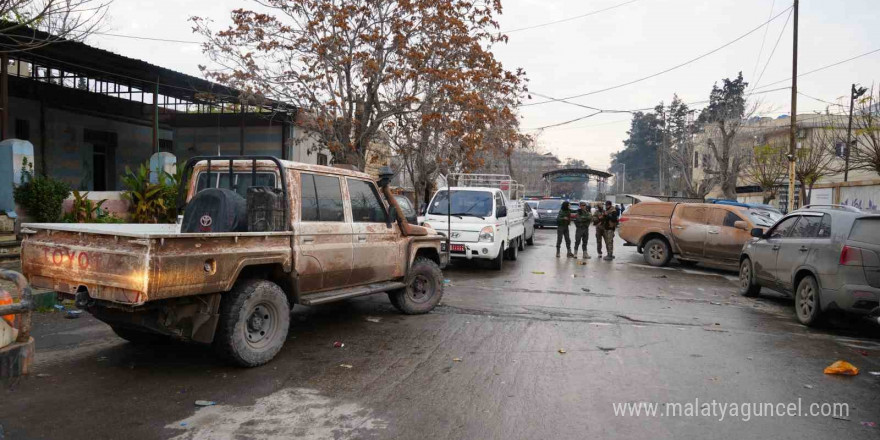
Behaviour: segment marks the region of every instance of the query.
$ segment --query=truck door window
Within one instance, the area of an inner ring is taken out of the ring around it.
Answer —
[[[817,215],[813,216],[802,216],[800,220],[792,230],[788,237],[792,238],[810,238],[817,237],[822,219],[822,216]]]
[[[373,185],[365,181],[348,178],[347,180],[351,202],[353,221],[358,222],[385,223],[387,219],[387,213],[377,191]]]
[[[301,173],[301,221],[309,221],[344,222],[344,212],[342,196],[339,178],[335,177]]]
[[[495,198],[496,212],[497,214],[497,209],[502,206],[505,206],[503,198],[501,193],[500,192],[495,194]]]
[[[793,227],[799,216],[792,216],[784,219],[773,228],[768,234],[768,238],[774,239],[778,239],[783,238],[788,235],[789,230]]]
[[[746,221],[735,213],[730,211],[727,211],[723,221],[723,227],[734,227],[736,221]]]
[[[704,224],[706,221],[707,208],[703,207],[685,206],[682,211],[682,219],[696,224]]]

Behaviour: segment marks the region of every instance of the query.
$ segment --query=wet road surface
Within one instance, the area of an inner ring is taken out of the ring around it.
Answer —
[[[736,273],[702,268],[651,268],[632,247],[616,246],[618,257],[612,262],[597,260],[592,236],[589,249],[594,258],[581,265],[570,259],[554,258],[555,230],[537,230],[536,243],[497,273],[465,262],[444,271],[448,282],[442,305],[426,316],[400,316],[382,294],[320,307],[296,307],[287,344],[272,363],[256,369],[239,369],[222,364],[204,347],[180,344],[147,348],[133,346],[114,336],[107,326],[89,317],[68,321],[55,313],[36,317],[37,363],[30,377],[4,384],[0,416],[6,438],[91,439],[351,438],[452,439],[709,438],[879,438],[880,429],[860,422],[880,422],[880,377],[869,373],[880,371],[880,329],[873,323],[840,317],[821,329],[807,329],[796,322],[791,300],[768,291],[755,300],[736,295]],[[694,404],[699,403],[737,404],[756,402],[800,404],[805,412],[812,403],[846,403],[849,410],[845,417],[738,417],[714,415],[683,417],[662,416],[666,403]],[[661,404],[656,417],[615,415],[613,404],[647,402]],[[825,376],[822,369],[840,358],[862,369],[856,377]],[[216,406],[197,408],[195,400],[216,401]]]

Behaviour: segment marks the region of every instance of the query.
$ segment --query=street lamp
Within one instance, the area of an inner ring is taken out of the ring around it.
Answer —
[[[853,113],[855,100],[863,95],[867,91],[867,87],[860,87],[857,89],[855,84],[852,84],[851,93],[851,100],[850,104],[848,125],[847,134],[847,140],[845,146],[845,161],[844,182],[848,181],[849,164],[850,160],[851,136]]]

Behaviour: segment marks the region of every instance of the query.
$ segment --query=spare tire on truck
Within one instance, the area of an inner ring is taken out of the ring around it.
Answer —
[[[247,204],[245,198],[232,190],[219,188],[208,188],[197,193],[186,206],[181,226],[181,233],[210,233],[233,232],[247,232]]]

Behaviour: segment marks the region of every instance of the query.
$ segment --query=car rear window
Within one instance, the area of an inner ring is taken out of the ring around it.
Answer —
[[[750,209],[748,213],[750,218],[755,225],[759,227],[769,227],[775,224],[783,215],[780,213],[775,211],[760,209]]]
[[[849,238],[850,240],[877,245],[880,245],[880,217],[876,218],[864,218],[856,219],[853,225]]]
[[[543,209],[558,210],[562,206],[563,200],[543,200],[538,202],[538,208]]]

